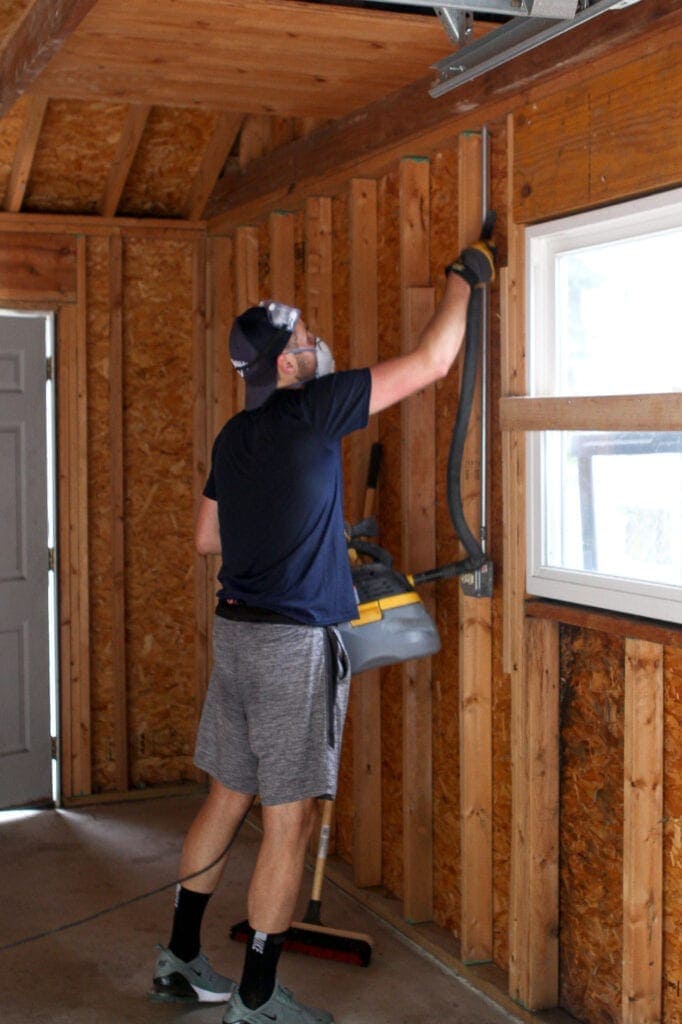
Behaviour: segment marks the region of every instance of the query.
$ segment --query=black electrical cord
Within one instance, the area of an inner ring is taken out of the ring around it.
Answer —
[[[253,804],[252,802],[237,826],[234,834],[222,852],[209,864],[190,874],[164,884],[153,889],[95,912],[87,916],[23,938],[7,944],[0,946],[0,953],[25,945],[87,923],[151,897],[167,890],[178,886],[205,873],[215,866],[228,854],[240,831]]]

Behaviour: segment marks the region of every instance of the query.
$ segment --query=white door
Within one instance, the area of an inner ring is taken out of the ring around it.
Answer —
[[[48,607],[48,526],[46,403],[46,332],[49,314],[9,314],[0,311],[0,808],[50,803],[52,797],[51,766],[49,622]]]

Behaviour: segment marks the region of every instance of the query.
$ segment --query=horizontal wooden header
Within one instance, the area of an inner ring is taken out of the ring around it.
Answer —
[[[502,430],[519,431],[577,430],[620,431],[682,431],[682,393],[659,394],[571,397],[503,397],[500,401],[500,425]]]
[[[0,232],[28,232],[32,234],[49,233],[96,235],[107,237],[113,233],[131,234],[140,233],[145,235],[189,239],[193,234],[202,238],[206,232],[204,222],[191,221],[116,217],[108,218],[97,216],[62,214],[0,213]]]
[[[42,301],[57,300],[75,302],[77,266],[75,238],[63,235],[49,234],[36,235],[26,234],[5,234],[0,247],[0,299],[17,299]]]
[[[621,637],[648,641],[682,649],[682,626],[651,619],[647,619],[580,606],[540,599],[532,598],[526,600],[524,608],[527,617],[548,619],[565,624]]]

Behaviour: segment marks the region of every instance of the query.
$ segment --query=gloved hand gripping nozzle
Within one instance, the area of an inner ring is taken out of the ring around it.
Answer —
[[[464,278],[470,285],[472,289],[489,283],[495,280],[495,268],[497,253],[496,247],[492,241],[492,233],[495,217],[495,213],[491,212],[484,223],[480,239],[463,250],[456,259],[445,267],[445,274],[455,273]]]

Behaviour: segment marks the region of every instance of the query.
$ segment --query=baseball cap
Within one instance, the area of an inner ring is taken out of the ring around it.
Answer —
[[[285,347],[300,316],[300,310],[268,299],[259,305],[251,307],[235,319],[228,342],[232,364],[246,383],[245,409],[256,409],[275,390],[277,382],[277,358]]]

